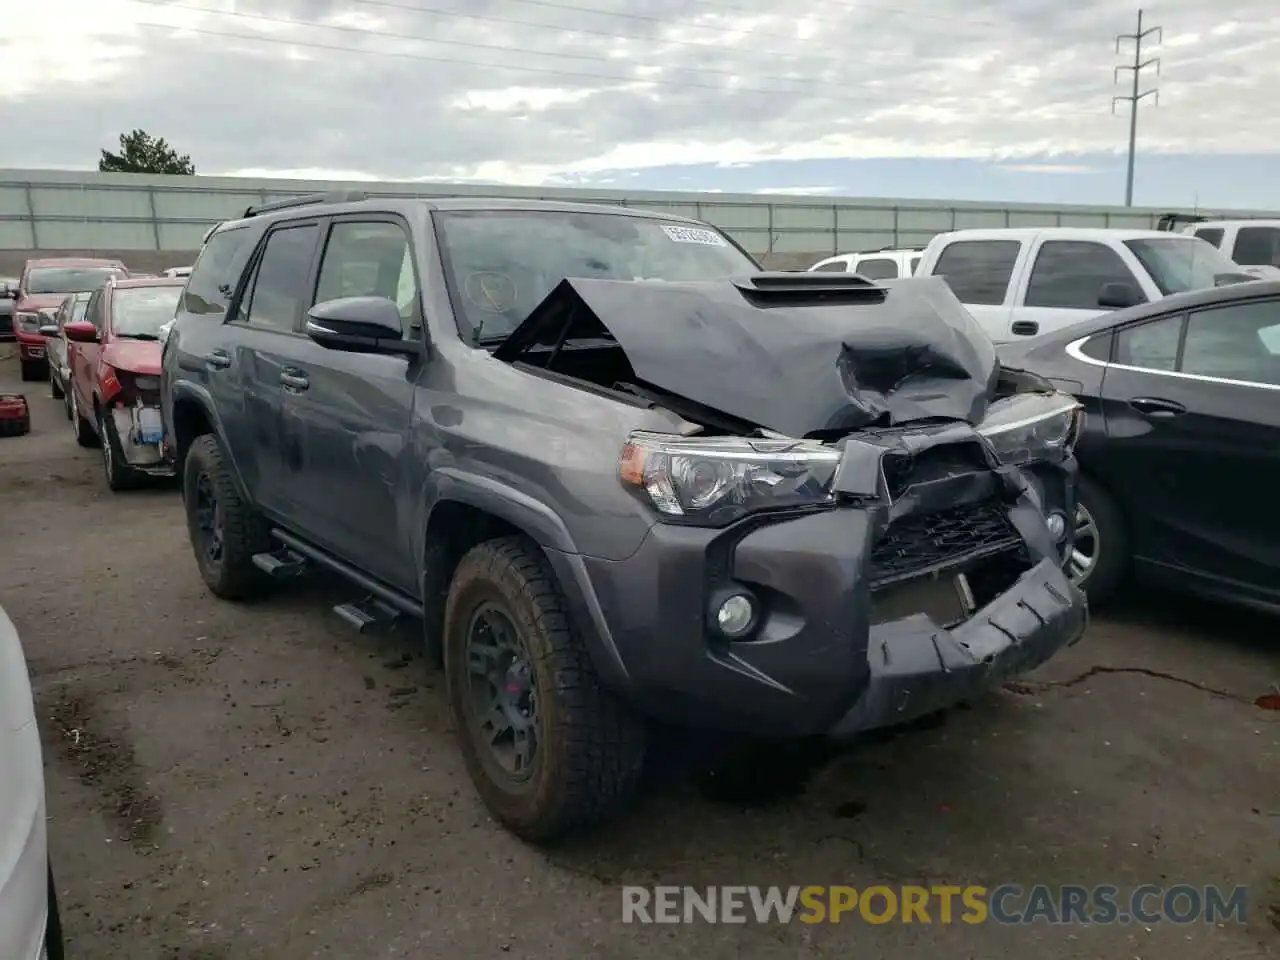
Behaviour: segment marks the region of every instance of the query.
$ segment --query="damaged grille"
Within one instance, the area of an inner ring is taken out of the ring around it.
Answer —
[[[1004,505],[996,499],[923,515],[909,516],[893,522],[872,551],[870,570],[871,584],[875,588],[902,581],[929,571],[1007,551],[1022,549],[1022,539],[1008,519]]]

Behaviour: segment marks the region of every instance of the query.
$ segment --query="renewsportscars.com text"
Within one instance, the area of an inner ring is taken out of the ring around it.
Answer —
[[[1006,884],[992,888],[974,885],[872,886],[861,889],[849,886],[721,886],[717,887],[627,886],[622,888],[623,923],[804,923],[813,924],[846,922],[922,924],[949,923],[1016,925],[1036,923],[1092,925],[1171,922],[1176,924],[1246,922],[1249,888],[1181,885],[1142,885],[1125,892],[1115,886],[1064,886]]]

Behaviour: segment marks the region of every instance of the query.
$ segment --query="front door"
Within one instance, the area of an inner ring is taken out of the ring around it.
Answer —
[[[408,523],[413,510],[404,481],[404,462],[416,380],[422,361],[400,357],[355,354],[327,349],[304,338],[290,355],[282,401],[286,477],[300,515],[306,518],[304,531],[333,553],[401,589],[412,592],[416,586]],[[316,281],[315,303],[351,296],[382,296],[399,303],[406,337],[421,336],[421,303],[407,225],[393,216],[334,219],[330,226]]]
[[[1157,571],[1172,569],[1231,584],[1236,590],[1262,598],[1280,599],[1280,512],[1272,508],[1280,486],[1280,300],[1263,298],[1168,316],[1117,331],[1115,353],[1103,376],[1103,404],[1109,438],[1108,481],[1126,502],[1136,558]]]
[[[1031,267],[1013,313],[1016,324],[1011,324],[1010,339],[1047,333],[1100,314],[1108,309],[1099,305],[1099,296],[1106,283],[1121,283],[1129,285],[1137,295],[1145,299],[1147,295],[1140,280],[1117,250],[1105,243],[1089,240],[1052,240],[1038,242],[1033,246]]]
[[[72,362],[71,371],[75,402],[81,416],[96,427],[96,421],[93,413],[98,363],[102,347],[100,343],[75,342],[68,345]],[[106,317],[105,291],[100,289],[92,294],[87,305],[84,319],[93,324],[100,338],[105,335]]]

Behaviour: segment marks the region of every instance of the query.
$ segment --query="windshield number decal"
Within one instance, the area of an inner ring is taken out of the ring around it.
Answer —
[[[714,231],[705,229],[679,226],[663,225],[662,229],[671,241],[682,243],[690,243],[713,246],[725,247],[727,244],[723,237]]]

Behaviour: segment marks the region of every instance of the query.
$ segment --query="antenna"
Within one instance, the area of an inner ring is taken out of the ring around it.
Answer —
[[[1160,57],[1154,57],[1143,61],[1142,56],[1144,40],[1154,34],[1159,34],[1158,43],[1163,41],[1162,27],[1158,26],[1143,29],[1143,11],[1139,8],[1137,18],[1137,29],[1135,33],[1117,35],[1115,39],[1116,53],[1120,53],[1122,44],[1126,41],[1133,41],[1134,47],[1133,64],[1115,67],[1115,82],[1119,82],[1121,71],[1132,72],[1132,85],[1130,95],[1112,97],[1112,113],[1116,113],[1116,104],[1123,101],[1129,104],[1130,117],[1125,206],[1132,206],[1137,127],[1138,102],[1149,96],[1154,96],[1154,105],[1158,106],[1159,97],[1158,88],[1152,87],[1140,93],[1141,72],[1154,65],[1158,77],[1160,70]]]

